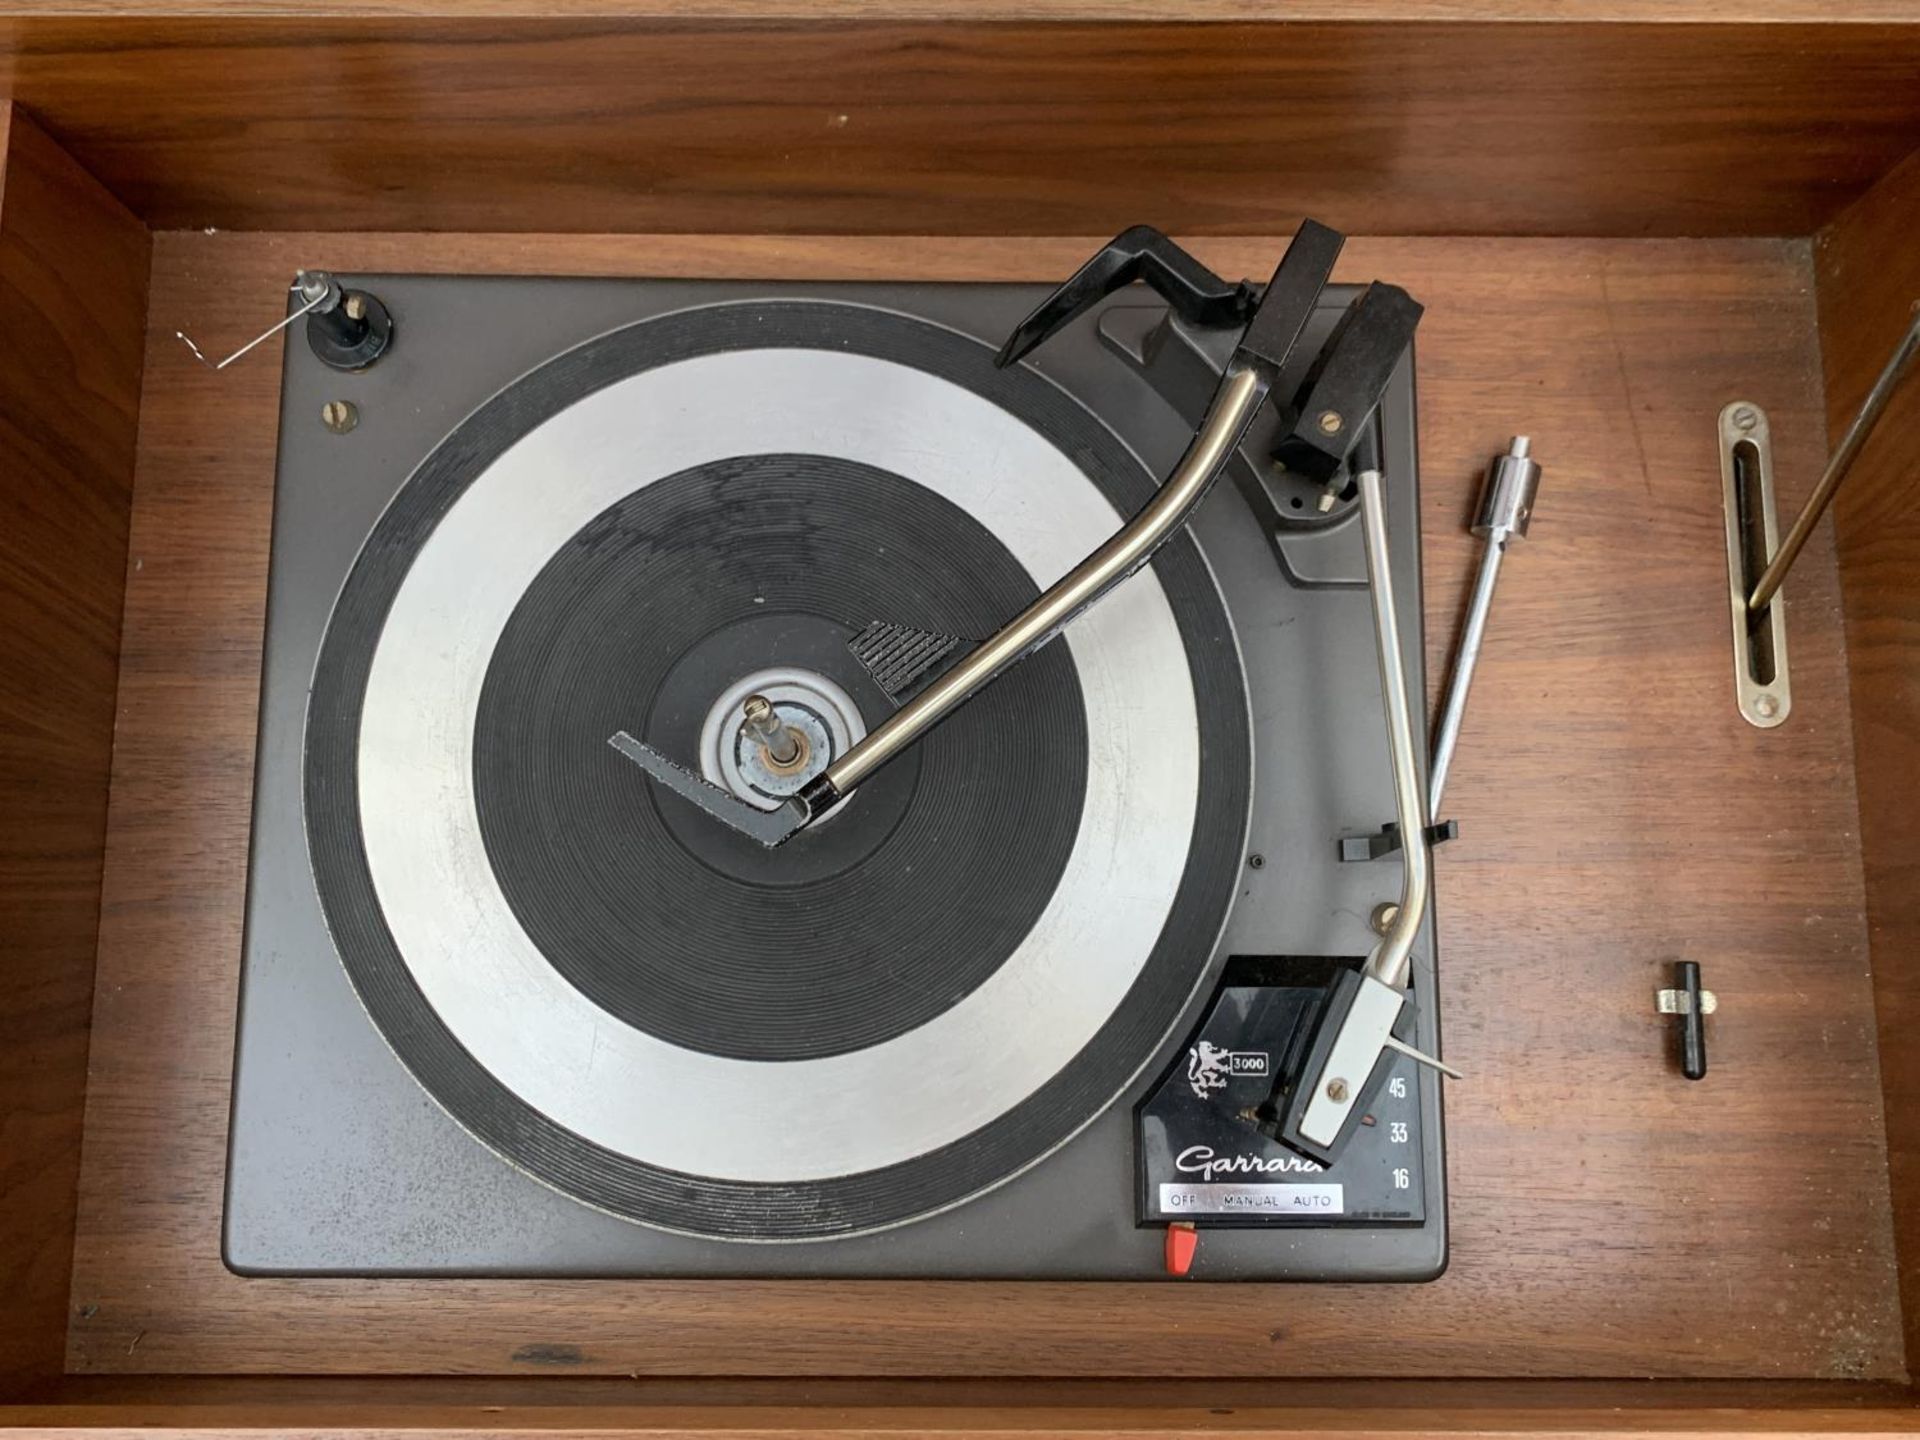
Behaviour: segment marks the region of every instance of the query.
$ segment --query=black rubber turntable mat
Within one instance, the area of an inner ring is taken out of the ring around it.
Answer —
[[[564,775],[569,744],[604,744],[597,714],[585,740],[560,735],[566,706],[652,706],[730,645],[759,645],[747,579],[731,586],[741,524],[772,525],[817,572],[790,638],[818,657],[873,618],[980,636],[1033,595],[1033,584],[989,532],[910,482],[867,467],[860,486],[884,498],[885,543],[922,547],[923,565],[875,565],[876,545],[834,547],[853,519],[825,509],[834,457],[757,454],[663,479],[595,521],[527,588],[490,663],[475,726],[475,790],[491,865],[518,918],[552,965],[598,1005],[632,1025],[689,1048],[770,1060],[843,1053],[907,1031],[991,974],[1050,892],[1081,805],[1087,726],[1068,648],[1056,644],[991,689],[834,816],[833,858],[788,871],[675,816],[665,796],[640,828]],[[929,372],[980,394],[1049,438],[1126,514],[1150,496],[1154,482],[1110,432],[1068,396],[1029,370],[996,371],[985,344],[881,309],[775,300],[685,311],[599,337],[534,371],[476,411],[416,470],[379,521],[340,593],[315,671],[307,725],[305,793],[310,858],[335,944],[369,1014],[403,1062],[450,1114],[515,1165],[593,1206],[664,1228],[722,1237],[796,1239],[877,1229],[953,1205],[1040,1159],[1107,1106],[1151,1056],[1203,977],[1237,882],[1251,779],[1244,683],[1230,626],[1204,560],[1183,535],[1153,562],[1185,647],[1196,698],[1201,765],[1192,841],[1168,917],[1125,997],[1081,1051],[1031,1095],[963,1138],[886,1167],[796,1183],[746,1182],[667,1170],[592,1143],[525,1103],[463,1049],[416,985],[381,912],[360,831],[357,752],[368,676],[388,611],[417,553],[468,487],[514,443],[587,394],[654,367],[702,355],[774,346],[856,353]],[[615,963],[622,926],[646,927],[674,906],[705,912],[682,935],[722,941],[701,954],[718,972],[692,984],[663,966],[638,977]],[[842,957],[794,932],[816,920],[839,936],[937,937],[916,953],[904,980],[859,1001],[877,948]],[[621,555],[659,562],[674,603],[621,575]],[[610,898],[643,843],[657,895]],[[893,858],[915,844],[931,849],[934,883]],[[799,943],[807,979],[774,968]],[[870,721],[884,710],[870,686],[857,697]],[[645,648],[608,650],[645,632]]]
[[[476,801],[489,856],[508,902],[540,951],[579,989],[620,1020],[686,1048],[756,1060],[803,1059],[846,1052],[897,1037],[960,1001],[999,966],[1039,918],[1064,870],[1081,815],[1087,738],[1081,691],[1065,646],[1050,647],[975,699],[963,723],[943,726],[878,775],[802,844],[771,852],[655,786],[643,811],[596,778],[605,767],[605,736],[648,716],[644,732],[671,753],[692,754],[700,705],[734,678],[787,658],[826,672],[874,716],[888,704],[848,650],[845,617],[886,616],[938,634],[985,635],[1039,593],[1023,566],[983,525],[928,488],[865,465],[829,457],[776,455],[727,458],[649,485],[595,519],[550,562],[526,593],[494,652],[475,725]],[[766,591],[781,595],[781,613],[766,614]]]

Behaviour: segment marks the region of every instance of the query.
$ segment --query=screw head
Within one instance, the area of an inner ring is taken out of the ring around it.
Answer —
[[[1249,855],[1247,862],[1248,866],[1255,870],[1262,869],[1266,863],[1264,855],[1259,853],[1254,853]]]
[[[322,422],[326,429],[335,434],[347,434],[357,427],[359,416],[357,408],[351,401],[335,400],[325,403],[321,413]]]
[[[1754,705],[1755,712],[1764,718],[1771,718],[1777,714],[1779,709],[1779,703],[1775,695],[1763,693],[1755,698]]]
[[[1317,423],[1320,430],[1327,435],[1336,435],[1342,430],[1344,423],[1342,416],[1336,411],[1329,409],[1321,413],[1317,418]]]
[[[1348,1084],[1343,1078],[1333,1078],[1328,1081],[1326,1087],[1326,1094],[1328,1099],[1336,1103],[1344,1102],[1348,1094]]]
[[[1371,926],[1377,934],[1385,935],[1398,917],[1398,905],[1392,902],[1382,902],[1374,907],[1370,919]]]
[[[1757,425],[1759,416],[1756,410],[1750,406],[1740,406],[1734,413],[1732,418],[1735,425],[1742,430],[1751,430]]]

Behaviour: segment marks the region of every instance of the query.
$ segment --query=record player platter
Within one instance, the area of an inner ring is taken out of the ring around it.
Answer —
[[[1338,835],[1392,818],[1380,738],[1333,713],[1372,664],[1352,505],[1276,541],[1251,515],[1244,484],[1223,485],[1145,566],[776,847],[731,827],[624,756],[608,737],[634,735],[736,802],[770,813],[825,775],[927,683],[1036,601],[1149,502],[1194,427],[1128,340],[1168,309],[1127,291],[1024,364],[996,365],[996,346],[1042,291],[1019,287],[749,286],[381,277],[358,280],[392,312],[392,350],[360,373],[335,373],[295,338],[289,345],[227,1227],[229,1264],[265,1273],[1153,1273],[1168,1219],[1151,1158],[1169,1081],[1195,1104],[1220,1098],[1187,1078],[1202,1029],[1288,996],[1296,1050],[1329,978],[1369,949],[1351,923],[1394,870],[1338,863]],[[1343,1198],[1309,1230],[1294,1209],[1272,1231],[1230,1227],[1205,1252],[1225,1274],[1432,1274],[1444,1252],[1436,1085],[1408,1062],[1389,1062],[1419,1135],[1403,1156],[1317,1158],[1250,1122],[1240,1148]],[[1385,449],[1411,472],[1410,358],[1380,411]],[[1280,1071],[1286,1035],[1267,1043],[1268,1074],[1234,1076],[1239,1111],[1258,1111]],[[311,421],[337,395],[360,408],[359,428],[339,437]],[[1303,616],[1314,671],[1274,672]],[[1311,307],[1322,338],[1348,296],[1332,289]],[[1408,1013],[1406,1034],[1433,1047],[1431,1007]],[[1014,1221],[1029,1238],[1010,1249],[985,1231]],[[1412,987],[1431,986],[1430,924]],[[907,637],[877,661],[870,635]]]
[[[316,673],[308,725],[307,812],[318,886],[349,974],[395,1051],[458,1121],[528,1172],[612,1213],[690,1233],[784,1239],[877,1228],[951,1205],[1029,1165],[1110,1103],[1149,1057],[1203,976],[1237,880],[1250,785],[1246,703],[1222,602],[1190,540],[863,790],[803,841],[770,851],[652,784],[605,743],[622,726],[689,753],[754,690],[819,722],[823,761],[892,706],[847,643],[873,619],[955,637],[987,635],[1146,499],[1153,482],[1113,435],[1031,370],[996,371],[986,345],[910,318],[826,303],[769,302],[683,313],[614,332],[517,381],[452,432],[381,517],[336,606]]]

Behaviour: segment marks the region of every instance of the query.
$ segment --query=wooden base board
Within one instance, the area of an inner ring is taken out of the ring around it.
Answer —
[[[531,1433],[553,1440],[587,1437],[631,1440],[789,1440],[817,1434],[878,1440],[942,1436],[991,1436],[1006,1440],[1104,1440],[1108,1437],[1240,1440],[1435,1436],[1580,1437],[1668,1435],[1693,1440],[1731,1440],[1737,1436],[1911,1436],[1920,1424],[1911,1393],[1899,1387],[1832,1382],[1136,1381],[706,1381],[513,1379],[377,1380],[338,1377],[328,1380],[238,1379],[122,1382],[96,1397],[0,1408],[0,1429],[22,1427],[158,1440],[174,1435],[258,1440],[264,1432],[391,1440],[475,1440],[475,1436]]]
[[[1585,1429],[1580,1418],[1612,1412],[1626,1428],[1641,1428],[1656,1414],[1744,1411],[1865,1415],[1915,1407],[1914,1388],[1886,1382],[1786,1380],[1580,1380],[1216,1378],[755,1378],[543,1375],[372,1376],[70,1375],[18,1398],[16,1405],[91,1411],[236,1413],[297,1415],[336,1405],[374,1413],[422,1413],[459,1407],[596,1415],[755,1409],[803,1405],[815,1410],[939,1414],[1102,1408],[1143,1414],[1200,1406],[1215,1416],[1283,1407],[1299,1414],[1348,1417],[1345,1429],[1392,1421],[1388,1428],[1506,1428],[1487,1419],[1491,1415],[1548,1417],[1568,1432]],[[0,1430],[11,1412],[0,1406]]]
[[[1455,1252],[1446,1278],[1413,1288],[926,1283],[240,1280],[220,1265],[218,1230],[278,392],[271,349],[217,376],[191,361],[174,330],[221,349],[265,327],[294,269],[807,277],[1056,278],[1095,241],[225,234],[156,237],[68,1366],[77,1372],[541,1373],[641,1375],[1413,1375],[1897,1378],[1903,1375],[1836,578],[1824,532],[1804,556],[1790,595],[1796,714],[1780,731],[1751,730],[1733,708],[1714,416],[1735,395],[1771,412],[1784,509],[1797,504],[1825,452],[1809,251],[1797,242],[1355,240],[1340,274],[1401,282],[1428,306],[1419,344],[1430,649],[1438,677],[1475,557],[1463,524],[1484,461],[1523,428],[1547,471],[1532,537],[1509,563],[1448,798],[1466,833],[1437,862],[1448,1056],[1471,1077],[1447,1094]],[[1652,996],[1679,956],[1698,959],[1721,999],[1707,1081],[1679,1080]],[[1244,239],[1196,247],[1225,272],[1263,274],[1278,244]]]

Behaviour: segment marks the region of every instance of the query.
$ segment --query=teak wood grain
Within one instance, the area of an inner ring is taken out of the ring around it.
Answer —
[[[505,16],[0,17],[0,83],[151,225],[168,228],[1086,235],[1145,220],[1189,234],[1287,232],[1308,214],[1356,234],[1809,235],[1920,142],[1920,24],[1477,23],[1440,19],[1247,23],[1172,19],[904,21],[871,11],[827,21],[721,17]]]
[[[1920,1017],[1920,373],[1909,373],[1834,504],[1852,675],[1852,714],[1861,799],[1861,840],[1888,1117],[1888,1143],[1909,1360],[1920,1354],[1920,1106],[1920,1046],[1912,1042]],[[1915,155],[1842,216],[1816,243],[1829,424],[1836,436],[1857,410],[1880,367],[1920,305],[1920,259],[1912,240],[1920,225],[1920,155]]]
[[[1532,537],[1509,563],[1448,800],[1466,835],[1440,854],[1438,886],[1448,1056],[1472,1078],[1447,1094],[1454,1253],[1447,1277],[1417,1288],[934,1283],[240,1280],[219,1262],[221,1188],[277,416],[277,357],[271,349],[216,377],[191,361],[173,331],[222,348],[275,319],[293,269],[806,277],[1058,278],[1083,258],[1092,240],[181,234],[157,236],[69,1352],[74,1371],[867,1375],[1411,1375],[1901,1377],[1903,1370],[1858,853],[1844,654],[1831,547],[1817,537],[1794,584],[1795,717],[1764,734],[1739,720],[1730,672],[1714,416],[1736,394],[1771,410],[1786,504],[1796,500],[1824,451],[1810,256],[1804,242],[1353,241],[1342,275],[1395,279],[1428,305],[1419,343],[1430,653],[1437,678],[1475,555],[1463,525],[1480,469],[1514,429],[1528,430],[1547,472]],[[1706,1082],[1681,1081],[1652,998],[1679,955],[1698,959],[1721,999]],[[1279,242],[1238,240],[1199,247],[1225,271],[1261,274]]]
[[[512,1410],[523,1418],[490,1422],[540,1428],[567,1414],[598,1427],[623,1412],[635,1429],[673,1413],[772,1417],[780,1407],[805,1407],[848,1423],[918,1414],[937,1429],[965,1426],[949,1417],[994,1415],[1043,1426],[1050,1415],[1076,1426],[1102,1414],[1112,1429],[1126,1429],[1123,1414],[1153,1426],[1181,1407],[1205,1407],[1211,1429],[1242,1429],[1285,1406],[1300,1422],[1346,1429],[1508,1429],[1549,1419],[1568,1431],[1668,1429],[1677,1417],[1691,1416],[1691,1428],[1852,1428],[1886,1423],[1889,1411],[1910,1410],[1909,1427],[1920,1431],[1915,1389],[1893,1382],[1814,1380],[1580,1380],[1054,1377],[899,1378],[681,1377],[521,1373],[507,1375],[367,1376],[90,1374],[68,1376],[21,1404],[159,1421],[164,1415],[242,1415],[263,1428],[297,1415],[343,1417],[413,1416],[416,1423],[457,1414],[464,1407],[493,1418]],[[23,1411],[0,1406],[0,1429]]]
[[[1506,1439],[1670,1435],[1696,1440],[1827,1435],[1907,1437],[1920,1427],[1909,1391],[1826,1382],[1816,1387],[1745,1383],[1733,1394],[1724,1386],[1695,1383],[1534,1384],[1414,1381],[1349,1384],[1220,1381],[943,1384],[885,1382],[603,1383],[596,1390],[552,1379],[444,1384],[447,1398],[404,1400],[388,1386],[337,1378],[323,1384],[266,1382],[272,1389],[317,1397],[299,1402],[257,1393],[247,1382],[219,1382],[219,1401],[130,1400],[0,1408],[0,1427],[57,1428],[62,1435],[255,1440],[264,1432],[379,1440],[472,1440],[491,1435],[538,1435],[551,1440],[680,1440],[793,1440],[821,1434],[875,1440],[944,1436],[1029,1440],[1104,1440],[1108,1437],[1234,1440],[1496,1436]]]
[[[0,102],[0,1393],[62,1367],[115,693],[117,649],[141,372],[149,239],[145,229],[26,118]]]
[[[1542,22],[1563,23],[1902,23],[1916,18],[1910,0],[11,0],[6,13],[24,16],[295,18],[394,16],[455,19],[580,17],[605,18],[770,20],[870,19],[1148,22],[1241,21]]]

